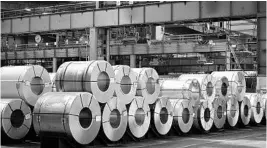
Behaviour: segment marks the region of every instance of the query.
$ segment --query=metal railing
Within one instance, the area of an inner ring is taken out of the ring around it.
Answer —
[[[58,14],[65,13],[71,13],[75,12],[92,10],[96,9],[96,2],[94,1],[91,1],[87,2],[78,2],[69,4],[52,6],[43,7],[29,8],[22,9],[18,10],[5,11],[1,11],[1,19],[5,19],[22,17],[31,16],[40,16],[58,13]],[[103,2],[98,6],[101,8],[111,8],[118,7],[116,4],[116,1],[105,1],[107,2]],[[142,5],[156,3],[161,3],[157,1],[135,1],[133,5]],[[121,1],[121,3],[119,7],[123,6],[128,6],[130,5],[129,2],[125,1]]]
[[[52,49],[59,48],[70,48],[81,47],[85,47],[89,45],[87,43],[83,43],[76,41],[69,41],[69,43],[67,44],[58,43],[58,46],[56,42],[42,43],[36,44],[38,43],[30,44],[23,44],[7,45],[2,45],[1,50],[1,52],[16,51],[21,51],[38,50]]]

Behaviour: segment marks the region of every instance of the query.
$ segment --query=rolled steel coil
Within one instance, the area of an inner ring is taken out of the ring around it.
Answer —
[[[43,95],[37,102],[34,108],[33,120],[34,128],[37,134],[43,133],[43,136],[48,136],[52,133],[55,135],[67,137],[71,140],[75,141],[80,144],[84,145],[88,144],[94,140],[98,133],[100,128],[101,122],[101,113],[99,104],[93,95],[87,92],[50,92]]]
[[[200,100],[200,104],[197,106],[196,106],[194,110],[193,125],[197,130],[204,132],[210,132],[208,131],[212,128],[214,120],[214,110],[212,104],[209,100]]]
[[[266,113],[267,109],[266,111],[267,102],[266,104],[267,98],[267,94],[261,94],[260,96],[264,104],[264,116],[266,119]]]
[[[140,97],[135,97],[131,103],[129,104],[128,111],[128,128],[132,136],[133,136],[136,138],[142,138],[147,133],[150,126],[151,114],[149,105],[145,101],[144,97],[142,97],[138,96]]]
[[[245,126],[249,124],[251,116],[251,104],[249,99],[247,99],[249,98],[245,96],[243,100],[241,101],[243,102],[239,102],[239,118],[238,122],[242,125]]]
[[[170,102],[167,98],[158,98],[154,104],[150,105],[151,106],[150,108],[152,115],[152,128],[156,129],[156,132],[160,135],[166,135],[170,130],[172,126],[173,118],[173,108]]]
[[[199,102],[200,98],[200,87],[199,82],[195,79],[191,79],[183,81],[181,81],[173,79],[174,80],[168,79],[170,80],[163,80],[160,84],[160,94],[159,96],[163,97],[167,97],[171,99],[186,99],[192,101],[193,105],[194,105]]]
[[[50,78],[52,83],[52,92],[56,92],[56,90],[57,92],[55,83],[56,73],[49,73]]]
[[[236,95],[238,101],[242,101],[244,97],[246,90],[246,84],[245,80],[244,73],[239,71],[217,71],[212,73],[212,75],[215,77],[224,77],[224,76],[228,78],[229,84],[229,89],[228,94],[231,95]]]
[[[122,100],[117,97],[114,97],[106,103],[103,110],[102,115],[102,127],[105,135],[107,139],[113,142],[120,140],[123,136],[126,130],[127,126],[127,111],[126,107],[124,103],[119,100]]]
[[[227,102],[226,101],[227,106],[226,123],[229,127],[233,127],[236,126],[237,123],[239,118],[239,106],[238,101],[235,95],[230,95],[228,96],[229,98]]]
[[[255,93],[246,93],[245,96],[250,100],[251,106],[251,122],[257,124],[261,122],[263,117],[264,102],[263,101],[260,96],[261,95],[259,95]]]
[[[28,133],[32,123],[32,119],[31,110],[30,108],[23,100],[19,99],[1,99],[0,101],[1,121],[1,136],[2,143],[4,143],[6,138],[7,139],[16,140],[20,140],[24,138],[27,134]]]
[[[41,66],[37,65],[34,65],[30,66],[14,66],[2,67],[0,71],[1,75],[1,85],[5,87],[1,87],[1,97],[4,98],[19,98],[24,100],[28,105],[33,106],[34,106],[38,98],[42,95],[47,92],[50,92],[52,89],[52,84],[50,79],[49,74],[46,69],[45,69]]]
[[[183,133],[188,133],[192,127],[193,123],[193,116],[194,112],[193,107],[193,101],[181,99],[169,99],[173,107],[173,126],[178,132]]]
[[[214,124],[215,128],[219,129],[223,128],[226,121],[226,101],[220,97],[218,95],[213,102],[212,105],[213,103],[214,113]]]
[[[115,74],[115,85],[114,83],[115,89],[115,96],[116,96],[120,99],[121,99],[120,101],[125,104],[129,104],[133,99],[136,93],[137,85],[137,75],[136,73],[132,71],[130,67],[126,65],[118,65],[116,66],[112,66]]]
[[[212,75],[208,74],[182,74],[178,79],[179,80],[183,80],[196,79],[198,80],[200,84],[201,96],[203,99],[208,100],[212,102],[215,98],[215,82],[216,82]]]
[[[113,96],[114,92],[114,72],[112,67],[108,62],[99,60],[100,61],[82,61],[66,62],[61,65],[58,70],[56,76],[56,85],[57,91],[64,92],[89,92],[93,94],[99,103],[106,103]]]
[[[215,95],[217,98],[217,96],[221,98],[226,101],[227,101],[230,90],[228,78],[224,76],[219,76],[213,73],[214,74],[210,74],[214,77],[215,81],[215,93],[216,91]]]
[[[158,74],[155,69],[151,68],[132,68],[133,71],[136,72],[138,77],[137,82],[137,87],[136,96],[143,96],[148,104],[153,104],[156,100],[159,95],[160,91],[159,81],[159,77]]]

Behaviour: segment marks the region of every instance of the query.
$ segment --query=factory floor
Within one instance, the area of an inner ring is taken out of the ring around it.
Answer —
[[[139,142],[130,142],[126,144],[116,145],[112,145],[108,147],[118,147],[141,148],[197,148],[214,148],[212,147],[221,148],[266,148],[266,126],[262,125],[258,126],[252,126],[244,128],[227,129],[206,134],[198,134],[194,133],[186,135],[180,136],[169,136],[165,138],[160,138],[146,139]],[[22,144],[1,146],[3,148],[22,148],[20,147],[29,148],[36,148],[40,147],[40,143],[26,143]],[[93,146],[96,147],[102,147],[100,146]]]

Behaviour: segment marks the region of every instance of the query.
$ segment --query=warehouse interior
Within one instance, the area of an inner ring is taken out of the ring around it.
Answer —
[[[39,65],[43,67],[50,73],[59,73],[60,67],[67,62],[101,60],[108,62],[111,66],[120,65],[126,65],[131,68],[140,68],[149,67],[154,69],[161,79],[176,78],[184,74],[211,74],[216,71],[236,71],[244,73],[246,90],[247,93],[266,93],[266,1],[260,1],[146,1],[24,1],[1,1],[1,67],[32,65]],[[106,84],[101,83],[102,88],[107,91]],[[123,90],[130,92],[126,85]],[[105,79],[107,74],[103,74]],[[153,94],[155,90],[151,90]]]

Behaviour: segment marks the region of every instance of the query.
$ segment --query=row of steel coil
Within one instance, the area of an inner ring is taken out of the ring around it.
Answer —
[[[121,65],[111,66],[107,61],[75,61],[63,63],[58,69],[56,73],[49,74],[42,66],[35,65],[27,66],[10,66],[1,68],[1,99],[0,103],[1,119],[1,128],[2,138],[7,139],[4,141],[23,141],[29,132],[33,130],[37,136],[43,139],[49,137],[66,138],[68,142],[78,145],[87,145],[91,144],[95,141],[104,141],[107,143],[115,143],[120,141],[127,137],[134,140],[142,139],[151,133],[160,137],[172,133],[185,134],[191,131],[195,131],[207,133],[213,130],[235,127],[244,127],[248,125],[256,125],[260,123],[265,123],[266,103],[267,94],[257,93],[246,93],[245,78],[243,72],[237,71],[216,71],[211,74],[183,74],[176,78],[168,78],[160,79],[156,71],[152,68],[131,68],[125,65]]]

